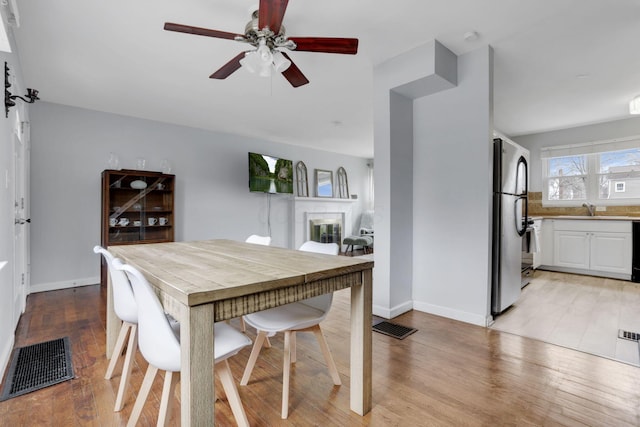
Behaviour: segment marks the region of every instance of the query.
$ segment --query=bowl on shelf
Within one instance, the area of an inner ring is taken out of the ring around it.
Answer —
[[[147,183],[141,180],[135,180],[130,183],[130,187],[133,189],[144,189],[147,187]]]

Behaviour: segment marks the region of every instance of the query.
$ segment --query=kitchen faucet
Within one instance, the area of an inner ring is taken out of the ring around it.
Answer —
[[[590,216],[594,216],[595,212],[595,207],[593,204],[583,203],[583,205],[582,206],[587,208],[588,211]]]

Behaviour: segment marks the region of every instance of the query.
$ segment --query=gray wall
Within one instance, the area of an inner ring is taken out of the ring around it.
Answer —
[[[376,231],[373,306],[373,313],[389,319],[413,308],[412,294],[413,236],[413,191],[415,181],[413,177],[413,146],[414,142],[413,99],[453,87],[457,78],[455,55],[440,43],[434,40],[404,53],[377,66],[374,71],[374,127],[375,169],[375,227]]]
[[[514,141],[526,148],[530,150],[530,191],[538,192],[542,192],[542,165],[540,157],[540,152],[541,148],[545,147],[565,145],[597,141],[602,141],[640,135],[640,117],[635,116],[625,119],[603,123],[582,126],[566,129],[540,133],[521,136],[510,138]]]
[[[248,192],[248,151],[305,161],[312,185],[314,168],[334,170],[341,166],[347,170],[351,194],[359,194],[358,202],[354,204],[353,227],[357,226],[362,202],[367,199],[366,191],[367,163],[365,159],[227,134],[213,132],[42,102],[34,104],[32,111],[32,232],[31,237],[32,267],[31,292],[97,283],[99,273],[99,259],[90,249],[100,242],[100,172],[106,168],[110,151],[118,153],[121,167],[135,169],[136,158],[145,157],[147,170],[159,170],[162,159],[169,159],[176,177],[176,240],[190,240],[216,238],[243,240],[250,234],[267,234],[267,195]],[[292,196],[272,195],[271,200],[272,245],[287,247],[292,245]]]
[[[374,71],[376,190],[376,243],[374,279],[374,313],[386,317],[393,317],[411,308],[484,326],[490,317],[491,225],[493,50],[488,46],[458,57],[435,40],[379,65]]]
[[[456,87],[414,101],[414,261],[413,298],[416,309],[484,326],[490,317],[490,300],[492,193],[492,135],[493,51],[489,46],[458,57],[458,83]]]

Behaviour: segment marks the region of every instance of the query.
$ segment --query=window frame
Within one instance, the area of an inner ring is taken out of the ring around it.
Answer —
[[[542,203],[543,207],[579,207],[586,203],[601,206],[617,206],[640,205],[640,197],[634,198],[627,198],[601,199],[599,196],[599,183],[601,175],[609,175],[609,180],[614,183],[612,191],[615,191],[615,182],[622,180],[614,173],[610,173],[604,174],[600,173],[600,157],[602,154],[619,151],[623,151],[625,149],[611,149],[611,150],[587,153],[576,153],[568,155],[561,155],[541,157],[542,169]],[[550,171],[549,166],[552,159],[571,156],[584,156],[586,163],[586,175],[572,175],[574,176],[585,176],[585,188],[586,198],[582,199],[562,200],[549,200],[549,183],[551,179],[557,179],[557,176],[549,176]]]

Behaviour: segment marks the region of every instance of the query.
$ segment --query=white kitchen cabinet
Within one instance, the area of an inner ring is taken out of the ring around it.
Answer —
[[[554,231],[554,246],[553,255],[554,253],[553,265],[563,267],[585,269],[589,269],[589,261],[590,255],[589,246],[589,233],[577,231],[562,231]]]
[[[545,220],[543,226],[543,236],[552,238],[553,245],[545,244],[544,237],[542,249],[543,268],[554,270],[590,274],[620,278],[629,280],[631,274],[632,242],[631,221],[585,220],[570,220],[556,219],[554,220]]]
[[[590,238],[590,268],[594,270],[612,272],[626,274],[631,274],[632,242],[631,237],[631,233],[603,233],[591,233]]]

